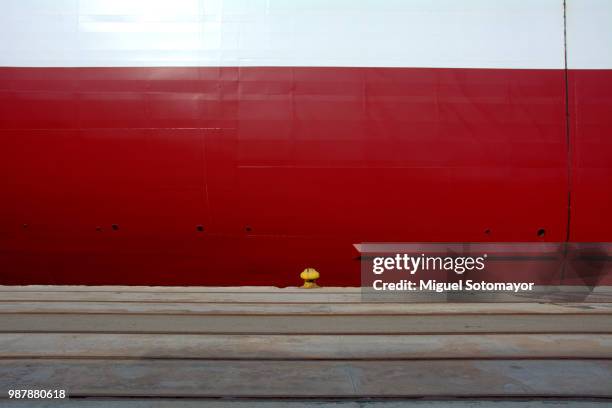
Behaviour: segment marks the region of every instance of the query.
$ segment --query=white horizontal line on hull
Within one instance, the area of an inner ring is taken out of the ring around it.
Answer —
[[[131,66],[273,66],[491,68],[564,69],[564,31],[563,0],[533,0],[526,2],[511,0],[410,0],[402,1],[380,0],[347,1],[339,0],[299,2],[287,0],[260,2],[246,2],[237,0],[131,1],[86,0],[78,2],[59,2],[43,6],[31,0],[5,0],[0,18],[1,36],[11,39],[0,44],[0,66],[64,67]],[[577,16],[581,19],[590,18],[588,6]],[[575,26],[582,27],[580,21],[571,20]]]

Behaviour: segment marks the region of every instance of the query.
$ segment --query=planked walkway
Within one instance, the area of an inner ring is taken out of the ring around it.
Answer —
[[[523,303],[365,303],[357,288],[326,288],[314,290],[261,288],[75,287],[29,286],[25,287],[0,287],[0,406],[167,407],[211,406],[216,407],[293,407],[386,408],[404,406],[427,408],[452,407],[541,407],[548,406],[601,407],[612,405],[612,303]],[[8,401],[8,388],[66,389],[72,399],[61,401]],[[610,295],[605,289],[599,289],[596,300]]]

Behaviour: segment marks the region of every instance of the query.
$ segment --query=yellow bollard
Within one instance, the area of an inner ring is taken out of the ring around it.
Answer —
[[[307,268],[302,272],[301,272],[300,276],[304,281],[304,285],[300,287],[306,289],[318,288],[319,287],[315,282],[320,276],[319,272],[317,271],[313,268]]]

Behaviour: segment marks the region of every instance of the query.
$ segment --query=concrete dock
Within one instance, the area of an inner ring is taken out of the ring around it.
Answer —
[[[367,408],[411,406],[423,408],[454,407],[603,407],[612,405],[612,303],[597,301],[541,303],[366,303],[357,288],[283,289],[267,287],[87,287],[30,286],[24,287],[0,287],[0,406],[159,407],[310,407]],[[63,400],[8,400],[8,389],[64,389],[70,398]]]

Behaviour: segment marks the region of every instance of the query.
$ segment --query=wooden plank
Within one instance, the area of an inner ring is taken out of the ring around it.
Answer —
[[[381,316],[337,315],[319,316],[297,315],[264,315],[260,316],[228,315],[180,315],[118,314],[73,314],[0,314],[0,332],[102,332],[125,333],[177,333],[292,334],[361,334],[470,333],[612,333],[612,315],[589,314],[585,315],[485,315],[397,315]]]
[[[73,285],[16,285],[12,286],[0,285],[0,292],[134,292],[157,293],[169,293],[173,292],[184,293],[303,293],[304,289],[297,287],[251,286],[223,286],[219,287],[205,286],[132,286],[110,285],[99,286]],[[572,285],[535,285],[534,291],[574,293],[612,294],[612,286],[607,285],[592,287]],[[328,287],[324,286],[307,292],[332,293],[361,293],[361,287]]]
[[[0,285],[0,292],[67,292],[132,292],[155,293],[171,293],[175,292],[182,293],[304,293],[304,289],[297,287],[284,287],[282,288],[270,286],[223,286],[219,287],[207,286],[129,286],[113,285],[97,286],[75,285],[36,285],[12,286]],[[356,287],[321,287],[316,289],[316,292],[323,293],[360,293],[362,288]]]
[[[404,315],[416,314],[423,315],[446,314],[612,314],[612,304],[575,303],[565,304],[533,303],[372,303],[282,303],[275,304],[255,303],[212,303],[114,302],[50,302],[30,301],[28,302],[0,302],[0,313],[101,313],[105,314],[120,313],[159,314],[208,314],[212,315],[239,314],[249,315],[272,314],[298,314],[321,315],[335,314]]]
[[[425,361],[274,361],[139,360],[37,360],[0,360],[0,393],[5,396],[8,389],[22,388],[26,382],[42,389],[65,388],[69,395],[76,397],[174,396],[195,397],[417,397],[530,397],[612,397],[612,360],[447,360]]]
[[[209,293],[189,292],[155,292],[87,291],[66,292],[52,291],[41,291],[29,292],[21,291],[0,293],[0,302],[15,301],[25,302],[34,301],[62,301],[107,302],[113,301],[130,302],[240,302],[251,303],[255,302],[272,303],[296,303],[361,302],[361,293],[332,293],[303,290],[297,293],[284,292],[262,293],[247,292],[243,293],[235,293],[213,292]]]
[[[556,398],[520,400],[485,399],[435,400],[418,400],[413,399],[395,400],[373,400],[369,399],[355,400],[321,399],[299,400],[244,399],[223,400],[219,399],[149,398],[143,399],[131,398],[127,399],[105,398],[101,400],[92,399],[40,401],[33,400],[23,401],[7,400],[3,402],[3,407],[56,408],[189,408],[337,408],[492,408],[556,408],[560,407],[573,408],[609,408],[610,401],[602,400],[556,399]]]
[[[4,333],[0,335],[0,358],[139,358],[238,359],[326,359],[330,360],[353,359],[426,359],[477,358],[486,359],[525,358],[612,358],[612,335],[559,334],[555,335],[530,334],[518,335],[424,335],[400,336],[378,335],[275,335],[198,335],[96,334]]]
[[[42,290],[8,290],[0,291],[0,302],[60,301],[107,302],[117,301],[122,302],[201,302],[286,303],[360,303],[364,301],[359,288],[329,288],[325,290],[280,289],[258,292],[250,290],[244,291],[210,291],[202,292],[188,288],[181,291],[141,290],[126,290],[121,287],[116,287],[112,290],[94,290],[84,287],[78,290],[61,291],[56,289]],[[551,289],[545,289],[547,294],[516,294],[510,293],[492,294],[472,293],[466,292],[451,299],[455,301],[497,301],[525,303],[534,301],[541,302],[547,299],[552,302],[558,303],[575,302],[608,303],[612,302],[612,294],[596,289],[589,291],[587,287],[578,291],[572,292],[567,290],[556,293],[548,293]],[[398,298],[390,297],[388,301],[395,302],[399,300],[413,302],[444,302],[448,300],[444,294],[430,293],[403,294]],[[378,301],[384,301],[383,296],[374,298]]]

